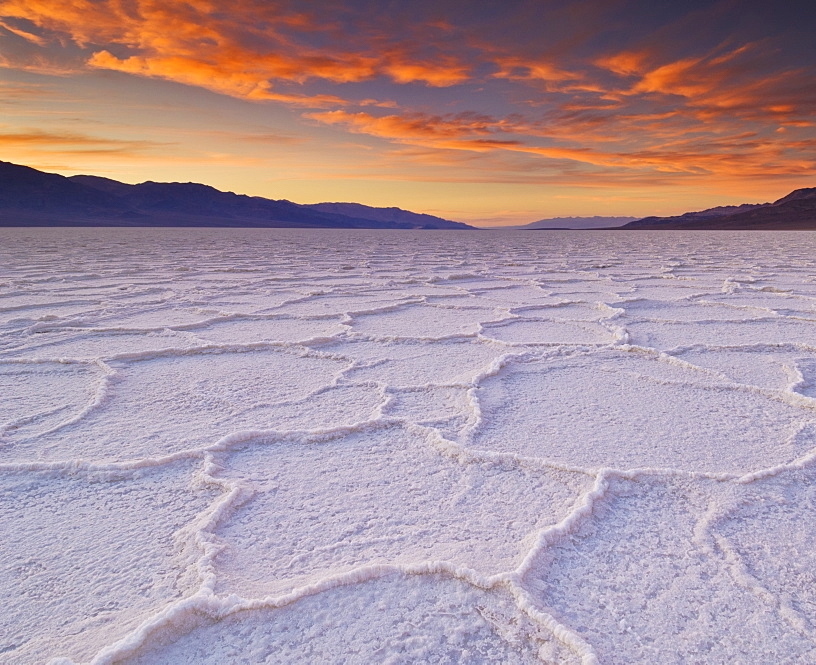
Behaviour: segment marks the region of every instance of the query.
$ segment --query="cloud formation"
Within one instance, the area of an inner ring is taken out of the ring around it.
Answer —
[[[411,158],[442,164],[452,152],[487,158],[485,169],[493,168],[499,156],[511,156],[514,164],[583,179],[623,171],[632,177],[737,178],[800,176],[815,166],[816,87],[808,84],[816,72],[808,31],[783,13],[771,14],[760,2],[712,2],[685,9],[677,3],[528,0],[510,0],[500,8],[491,3],[400,1],[386,5],[368,0],[233,0],[228,7],[217,1],[171,2],[164,0],[0,0],[0,35],[8,44],[0,63],[5,68],[64,75],[103,69],[184,84],[245,100],[295,107],[311,125],[379,141],[388,155],[410,147],[421,150]]]
[[[0,4],[0,27],[27,41],[42,47],[67,40],[87,54],[86,66],[170,80],[252,100],[266,100],[317,107],[344,103],[338,96],[293,94],[275,89],[282,84],[302,84],[313,79],[338,84],[363,81],[384,75],[399,84],[417,82],[440,88],[460,83],[468,79],[469,64],[450,53],[438,53],[426,58],[411,44],[374,32],[359,43],[347,44],[336,35],[341,26],[328,18],[300,9],[295,2],[236,0],[226,12],[220,3],[203,1],[190,3],[137,0],[126,4],[115,0],[77,0],[67,3],[56,0],[3,0]]]

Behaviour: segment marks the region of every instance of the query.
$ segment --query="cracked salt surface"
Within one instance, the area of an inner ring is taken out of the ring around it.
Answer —
[[[0,659],[4,663],[438,663],[799,663],[816,661],[816,598],[813,594],[816,490],[816,235],[728,233],[500,232],[454,233],[274,230],[4,229],[0,257]]]

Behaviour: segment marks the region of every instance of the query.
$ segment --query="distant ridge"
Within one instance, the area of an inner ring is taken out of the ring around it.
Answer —
[[[203,184],[146,182],[132,185],[97,176],[81,175],[66,177],[7,162],[0,161],[0,227],[57,226],[174,227],[292,228],[343,228],[477,230],[466,224],[397,209],[372,208],[359,204],[329,204],[301,205],[285,200],[276,200],[224,192]],[[322,205],[343,207],[336,209],[320,209]]]
[[[524,225],[502,227],[502,228],[516,230],[569,230],[607,228],[612,228],[619,227],[638,218],[633,216],[591,216],[589,217],[559,217],[543,219]]]
[[[723,206],[697,212],[690,212],[682,215],[669,217],[649,217],[629,223],[620,228],[627,230],[670,230],[674,229],[703,230],[816,230],[816,187],[799,189],[772,203],[758,204],[745,204],[738,206]]]

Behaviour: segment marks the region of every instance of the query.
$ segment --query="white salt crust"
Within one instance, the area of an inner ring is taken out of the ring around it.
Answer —
[[[406,232],[267,230],[3,229],[0,257],[0,662],[16,664],[191,663],[803,663],[816,661],[816,598],[813,587],[816,492],[816,235],[810,233]]]

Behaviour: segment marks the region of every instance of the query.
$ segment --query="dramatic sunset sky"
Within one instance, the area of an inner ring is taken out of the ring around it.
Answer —
[[[474,223],[520,223],[551,216],[672,214],[716,205],[774,200],[795,188],[816,185],[816,2],[609,0],[189,0],[0,0],[0,159],[64,174],[90,173],[127,181],[198,181],[226,190],[299,202],[346,201],[405,208]]]

